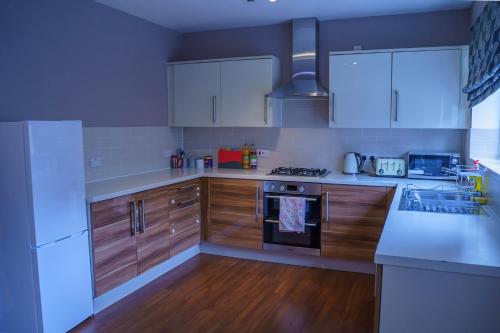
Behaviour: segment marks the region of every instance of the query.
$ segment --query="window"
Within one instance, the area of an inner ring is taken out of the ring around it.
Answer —
[[[500,88],[496,92],[491,95],[481,103],[472,108],[472,116],[469,147],[469,155],[471,159],[478,159],[483,164],[491,169],[500,170]]]

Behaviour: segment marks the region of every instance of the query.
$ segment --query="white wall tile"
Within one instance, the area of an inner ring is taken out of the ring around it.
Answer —
[[[163,156],[163,150],[170,150],[174,151],[182,146],[182,129],[165,127],[86,127],[83,132],[84,136],[84,144],[85,172],[87,181],[94,181],[102,179],[118,177],[133,174],[151,171],[169,167],[169,159]],[[90,157],[101,157],[103,160],[103,167],[90,168]]]
[[[241,147],[244,143],[255,144],[259,148],[271,150],[271,156],[259,158],[259,168],[268,169],[278,166],[295,166],[318,167],[341,171],[343,163],[343,154],[350,151],[356,151],[367,155],[401,157],[409,151],[442,151],[463,153],[466,130],[435,130],[391,129],[340,129],[318,128],[188,128],[184,129],[184,147],[189,155],[195,157],[210,154],[216,158],[218,147]]]

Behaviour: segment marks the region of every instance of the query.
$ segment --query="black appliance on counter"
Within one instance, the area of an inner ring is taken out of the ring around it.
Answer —
[[[263,213],[264,217],[263,226],[263,246],[265,250],[272,250],[315,255],[320,255],[321,239],[321,229],[322,207],[321,184],[313,183],[285,182],[279,181],[264,181],[263,208]],[[305,229],[304,233],[292,232],[284,232],[279,230],[280,196],[295,197],[302,197],[306,200]]]

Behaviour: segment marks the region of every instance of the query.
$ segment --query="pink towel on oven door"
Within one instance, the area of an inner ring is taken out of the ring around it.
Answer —
[[[289,197],[281,196],[280,199],[279,227],[279,231],[298,232],[305,232],[305,218],[306,202],[305,198],[301,197]]]

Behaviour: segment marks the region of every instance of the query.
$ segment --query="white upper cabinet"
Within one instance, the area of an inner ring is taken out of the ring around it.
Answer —
[[[205,127],[216,126],[220,112],[220,62],[207,62],[203,63],[176,64],[171,66],[170,80],[171,92],[169,98],[173,113],[173,125],[180,127],[191,126]]]
[[[393,113],[391,119],[392,127],[397,128],[457,128],[462,127],[461,120],[460,96],[461,68],[461,49],[456,49],[444,50],[421,51],[407,52],[393,52],[393,59],[392,83],[393,97]]]
[[[330,84],[330,127],[357,128],[390,128],[391,96],[391,53],[365,53],[359,54],[331,55],[329,72]]]
[[[240,127],[262,127],[281,126],[281,110],[279,102],[274,99],[266,98],[266,94],[272,91],[274,86],[279,83],[279,60],[271,56],[258,57],[225,59],[209,61],[178,63],[170,64],[168,72],[169,80],[169,125],[179,127],[208,127],[217,126]]]
[[[468,118],[468,107],[461,89],[466,84],[468,72],[468,47],[451,47],[341,52],[331,52],[330,57],[330,127],[357,128],[467,128]]]
[[[273,90],[273,86],[277,83],[278,75],[272,75],[273,71],[273,58],[261,59],[238,61],[225,61],[221,63],[221,126],[265,127],[272,126],[277,120],[273,117],[272,100],[265,95]]]

